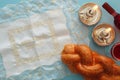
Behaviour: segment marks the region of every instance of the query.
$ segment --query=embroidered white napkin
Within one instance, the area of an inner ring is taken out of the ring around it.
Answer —
[[[34,14],[32,15],[27,18],[20,18],[13,21],[11,21],[0,24],[0,53],[2,54],[3,60],[4,65],[7,73],[7,77],[12,76],[10,75],[15,75],[19,74],[25,70],[34,69],[42,65],[48,65],[52,64],[57,61],[60,60],[60,53],[64,46],[64,44],[72,42],[68,31],[66,25],[66,20],[65,16],[62,11],[62,9],[53,9],[55,10],[50,10],[40,14]]]

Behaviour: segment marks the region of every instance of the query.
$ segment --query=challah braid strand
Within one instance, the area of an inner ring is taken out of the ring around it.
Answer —
[[[80,55],[81,59],[81,63],[78,63],[78,65],[76,65],[76,68],[80,74],[81,74],[88,77],[89,76],[95,76],[103,72],[103,68],[100,64],[96,64],[94,61],[92,51],[87,45],[77,45],[76,52]]]
[[[85,80],[120,80],[120,66],[116,65],[114,61],[111,58],[107,57],[104,56],[99,54],[96,52],[91,50],[88,46],[84,45],[66,44],[68,45],[65,45],[65,46],[62,52],[61,58],[63,62],[64,63],[65,63],[72,72],[81,74],[82,75],[85,77]]]

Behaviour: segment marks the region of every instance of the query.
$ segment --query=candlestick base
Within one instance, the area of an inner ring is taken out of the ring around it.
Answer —
[[[86,25],[90,26],[96,24],[101,18],[102,13],[99,6],[93,3],[88,3],[84,5],[79,9],[79,17],[81,22]]]
[[[95,42],[96,43],[101,46],[105,46],[109,45],[114,41],[115,37],[115,32],[111,25],[107,24],[101,24],[99,25],[93,29],[92,36],[92,37]]]

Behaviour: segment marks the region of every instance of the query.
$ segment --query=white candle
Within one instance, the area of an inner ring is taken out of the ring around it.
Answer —
[[[108,29],[104,28],[102,28],[98,30],[96,34],[98,36],[98,40],[101,42],[108,42],[106,41],[110,38],[110,34],[111,28],[106,28]]]
[[[93,7],[88,8],[87,12],[86,13],[87,17],[93,17],[96,13],[97,8],[98,10],[98,6],[96,5]]]
[[[103,38],[104,37],[108,37],[111,30],[111,28],[108,28],[102,31]]]

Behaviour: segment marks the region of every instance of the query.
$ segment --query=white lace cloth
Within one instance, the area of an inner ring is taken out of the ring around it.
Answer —
[[[41,14],[34,14],[32,15],[28,18],[23,18],[15,20],[16,21],[7,22],[0,24],[1,28],[0,29],[0,35],[1,39],[0,44],[1,44],[0,49],[0,53],[2,53],[4,65],[6,69],[8,78],[9,76],[18,74],[24,71],[25,70],[34,69],[42,65],[50,65],[54,63],[59,60],[60,60],[60,53],[62,50],[64,46],[64,44],[71,43],[71,39],[68,31],[66,25],[66,19],[61,9],[55,9],[53,10],[49,10]]]

